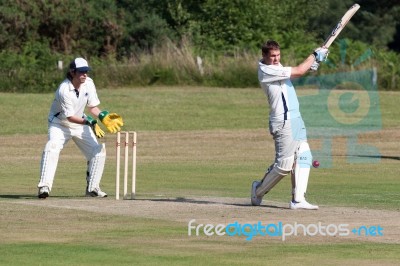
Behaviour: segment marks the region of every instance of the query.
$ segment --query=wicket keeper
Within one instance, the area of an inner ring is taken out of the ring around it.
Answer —
[[[64,146],[72,139],[87,159],[87,172],[86,176],[87,184],[85,196],[94,197],[107,197],[107,194],[100,189],[100,182],[102,177],[106,156],[105,145],[98,142],[96,138],[100,138],[104,136],[104,132],[97,123],[97,118],[102,122],[109,132],[114,133],[119,132],[123,123],[122,117],[117,114],[102,110],[98,106],[100,103],[93,80],[87,75],[90,68],[87,61],[83,58],[76,58],[70,63],[66,78],[59,86],[55,93],[55,98],[51,106],[48,118],[48,140],[42,153],[38,196],[40,198],[47,198],[51,191],[60,153]],[[85,107],[91,115],[84,115]]]

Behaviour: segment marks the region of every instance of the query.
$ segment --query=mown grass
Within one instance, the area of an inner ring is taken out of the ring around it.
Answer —
[[[268,112],[265,95],[260,88],[232,89],[223,89],[199,87],[145,87],[147,88],[121,89],[100,89],[98,93],[101,101],[101,108],[122,114],[127,128],[132,128],[143,131],[152,130],[170,131],[175,130],[235,129],[244,129],[267,128],[268,122]],[[24,94],[0,93],[0,111],[5,114],[12,115],[12,123],[4,123],[0,129],[0,135],[15,134],[42,134],[47,132],[47,114],[53,97],[53,93],[43,94]],[[377,119],[381,119],[382,128],[396,127],[398,123],[396,116],[398,113],[396,92],[380,92],[379,97],[379,107],[381,114]],[[304,97],[304,103],[301,107],[307,113],[311,109],[318,116],[318,110],[315,104],[325,104],[318,99],[309,105],[307,97]],[[300,98],[311,90],[299,91]],[[306,120],[306,125],[315,122]]]
[[[185,226],[168,221],[101,214],[84,211],[63,209],[51,209],[43,207],[22,205],[17,207],[15,203],[4,201],[0,203],[3,215],[18,216],[18,220],[8,224],[8,229],[2,228],[3,241],[0,245],[1,263],[5,265],[107,265],[115,264],[124,265],[263,265],[281,265],[285,263],[300,265],[354,265],[358,264],[369,265],[395,265],[400,258],[397,244],[381,244],[357,242],[337,243],[288,243],[280,241],[269,240],[243,241],[211,237],[187,237]],[[9,216],[3,221],[14,221]]]

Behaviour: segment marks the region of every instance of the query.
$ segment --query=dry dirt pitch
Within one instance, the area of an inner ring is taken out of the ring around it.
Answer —
[[[192,219],[196,219],[196,223],[225,224],[237,221],[244,223],[256,223],[260,221],[264,223],[287,223],[316,224],[320,222],[325,225],[347,223],[351,228],[364,225],[371,226],[379,225],[384,228],[383,236],[375,237],[358,236],[351,234],[345,237],[293,236],[287,239],[290,243],[346,242],[363,241],[381,243],[400,243],[400,219],[399,211],[364,209],[344,207],[320,206],[320,210],[314,211],[294,211],[288,209],[288,202],[270,202],[267,197],[260,208],[251,206],[249,198],[205,197],[195,197],[185,196],[181,198],[171,198],[147,194],[145,198],[140,198],[140,187],[137,188],[139,196],[136,200],[116,201],[113,196],[103,199],[51,197],[45,200],[39,200],[35,198],[36,190],[36,176],[32,184],[23,181],[21,185],[29,188],[32,198],[22,196],[18,198],[18,194],[11,191],[1,191],[2,196],[7,198],[6,194],[14,196],[0,203],[4,211],[11,210],[25,209],[30,206],[39,206],[51,209],[77,210],[90,212],[133,217],[138,217],[177,222],[182,225],[182,237],[187,236],[187,224]],[[213,131],[155,132],[138,132],[138,161],[143,162],[162,162],[191,160],[198,158],[207,158],[213,160],[223,157],[226,162],[234,161],[247,153],[255,156],[264,157],[267,149],[273,149],[273,144],[266,131],[260,130]],[[20,162],[39,163],[41,151],[46,140],[46,136],[7,136],[0,139],[1,146],[11,152],[0,154],[2,163],[12,162],[16,157]],[[361,142],[365,141],[385,151],[385,156],[398,156],[398,145],[396,140],[400,135],[399,130],[394,129],[366,135],[360,138]],[[62,160],[82,160],[82,155],[70,144],[63,152],[61,156]],[[113,147],[115,136],[110,136],[106,140],[108,147],[107,153],[109,158],[113,158],[115,154]],[[17,144],[12,140],[17,137],[22,149],[10,149]],[[19,222],[18,217],[7,217],[8,222]],[[341,151],[339,147],[333,151],[333,156],[340,155]],[[254,241],[265,241],[262,237],[255,237]],[[31,174],[36,174],[37,167],[35,164]],[[278,238],[271,238],[267,241],[282,241]],[[186,147],[198,147],[190,150]],[[318,142],[310,145],[318,146]]]
[[[290,236],[285,240],[290,243],[308,243],[329,242],[333,243],[351,241],[368,241],[380,243],[400,243],[400,226],[399,213],[394,211],[373,210],[353,208],[319,206],[321,210],[313,211],[295,211],[288,209],[287,203],[275,202],[269,202],[259,207],[253,207],[249,205],[249,200],[240,198],[218,198],[203,197],[199,198],[185,198],[171,199],[163,198],[116,201],[112,198],[104,199],[55,199],[49,198],[45,200],[19,200],[11,203],[16,208],[20,205],[37,206],[73,210],[81,210],[98,213],[156,219],[166,221],[173,221],[182,224],[182,237],[187,233],[187,224],[192,219],[196,219],[196,224],[226,224],[235,222],[244,223],[256,223],[260,220],[264,224],[281,222],[285,224],[292,224],[296,223],[307,225],[321,222],[323,225],[349,223],[349,229],[364,225],[379,225],[384,229],[383,236],[358,236],[351,234],[345,237],[341,236]],[[269,237],[268,241],[283,241],[278,237]],[[252,241],[264,241],[263,237],[257,236]],[[245,241],[243,235],[240,240],[236,238],[236,241]]]

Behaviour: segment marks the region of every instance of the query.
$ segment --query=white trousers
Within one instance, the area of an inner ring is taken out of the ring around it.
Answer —
[[[63,125],[49,122],[48,131],[48,142],[47,142],[42,155],[41,166],[41,175],[38,187],[47,186],[51,190],[57,166],[59,155],[64,146],[72,139],[84,155],[87,161],[89,161],[101,152],[102,145],[98,143],[93,131],[88,125],[77,125],[73,127],[67,127]]]

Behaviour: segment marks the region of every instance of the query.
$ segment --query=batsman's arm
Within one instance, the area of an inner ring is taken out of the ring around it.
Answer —
[[[302,63],[297,66],[293,67],[292,66],[291,78],[301,77],[302,76],[307,73],[311,66],[314,62],[315,60],[315,56],[312,54],[310,54]]]

